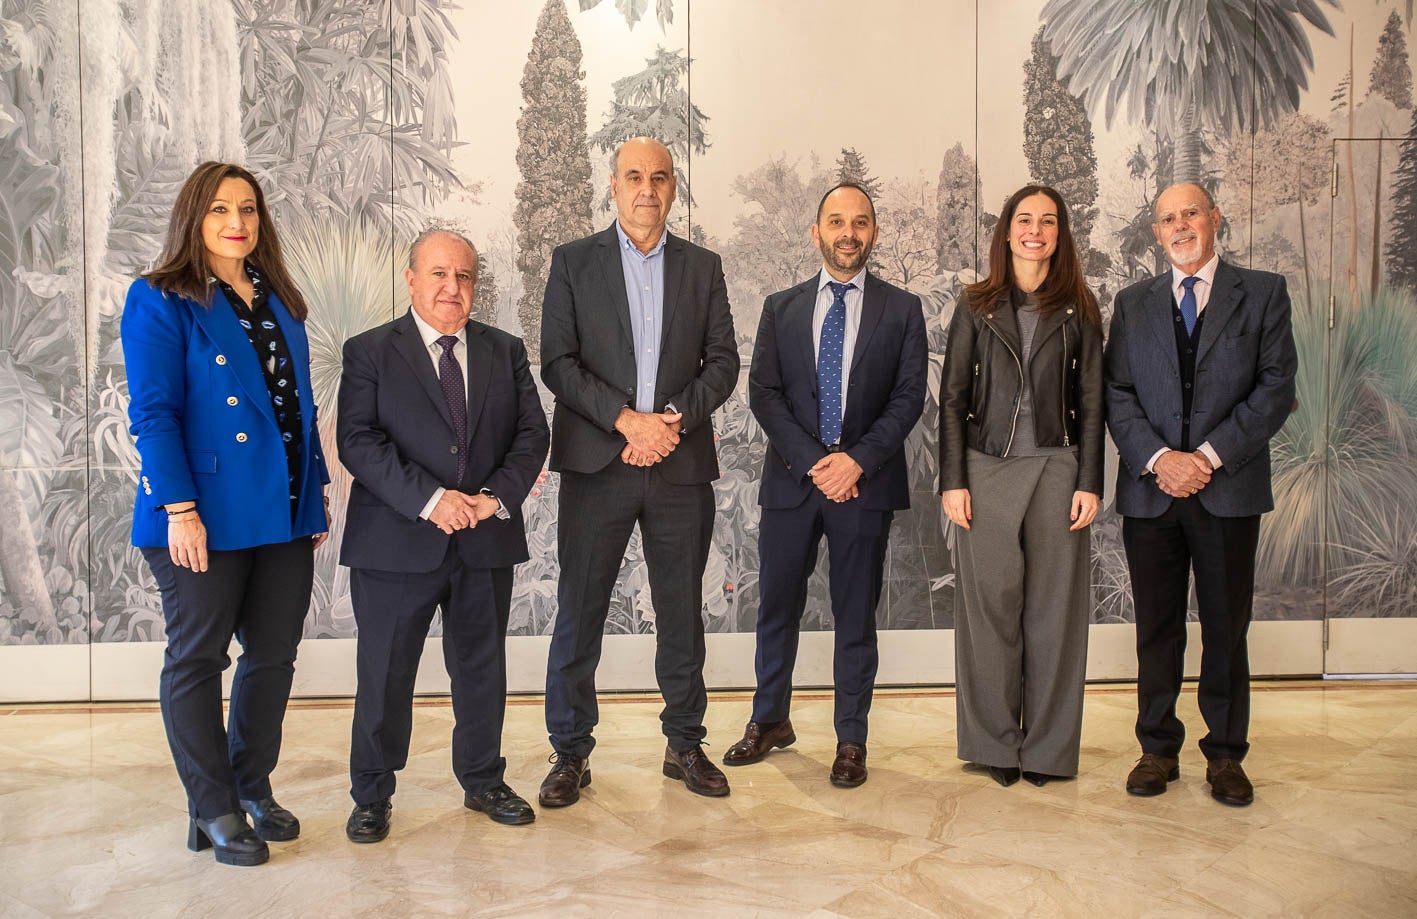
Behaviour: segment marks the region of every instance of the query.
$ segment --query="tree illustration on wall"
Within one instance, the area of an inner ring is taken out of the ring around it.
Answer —
[[[1097,165],[1092,124],[1080,99],[1069,91],[1057,75],[1058,59],[1050,52],[1041,27],[1033,39],[1031,57],[1024,65],[1024,151],[1033,181],[1053,187],[1061,194],[1067,206],[1078,252],[1087,275],[1100,276],[1107,270],[1108,260],[1105,254],[1091,247],[1091,233],[1097,214],[1095,203],[1098,193]]]
[[[615,0],[615,5],[625,19],[628,26],[632,29],[648,10],[650,0]],[[662,32],[673,20],[673,0],[655,0],[655,10],[658,23]],[[579,8],[582,12],[598,7],[603,0],[579,0]]]
[[[669,148],[674,159],[678,198],[691,207],[693,202],[688,176],[683,168],[691,152],[704,153],[710,146],[704,124],[710,119],[696,106],[691,106],[688,93],[680,84],[689,72],[690,60],[683,52],[667,50],[661,46],[647,62],[643,70],[615,81],[610,111],[602,127],[590,137],[590,144],[608,154],[626,140],[639,136],[653,137]],[[608,186],[601,206],[609,206]]]
[[[1400,143],[1396,183],[1393,191],[1392,212],[1385,255],[1388,277],[1392,285],[1417,291],[1417,113],[1414,113],[1412,127],[1407,138]]]
[[[591,230],[591,173],[586,134],[586,97],[581,46],[561,0],[548,0],[539,16],[521,83],[524,104],[517,122],[518,144],[516,158],[521,178],[516,187],[514,219],[517,236],[516,266],[522,277],[523,292],[517,307],[526,346],[532,363],[539,363],[540,317],[551,252],[555,245],[587,235]]]
[[[849,182],[861,186],[873,200],[880,198],[882,190],[880,181],[872,175],[864,156],[853,147],[841,149],[841,155],[836,162],[837,178],[838,182]]]
[[[1380,36],[1373,66],[1370,72],[1369,93],[1381,95],[1400,108],[1409,108],[1412,104],[1412,76],[1407,49],[1407,42],[1400,17],[1394,10],[1390,15]]]
[[[1172,182],[1201,181],[1202,131],[1227,136],[1233,131],[1272,125],[1280,114],[1296,110],[1314,61],[1304,22],[1332,36],[1333,30],[1318,4],[1338,7],[1336,0],[1049,0],[1042,11],[1045,38],[1058,60],[1058,76],[1084,101],[1094,118],[1100,111],[1109,127],[1123,108],[1132,121],[1153,126],[1176,147]]]
[[[937,228],[936,247],[937,267],[942,272],[977,267],[976,250],[979,222],[980,182],[975,160],[965,152],[961,143],[956,143],[943,154],[937,190]]]

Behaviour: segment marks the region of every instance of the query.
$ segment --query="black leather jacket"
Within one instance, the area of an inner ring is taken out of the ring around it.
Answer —
[[[987,313],[975,311],[965,297],[958,302],[950,327],[940,387],[940,492],[968,487],[965,456],[968,447],[993,456],[1006,457],[1013,442],[1022,383],[1021,340],[1013,297],[1000,297]],[[1102,495],[1104,475],[1103,447],[1104,429],[1101,329],[1082,321],[1079,311],[1071,306],[1041,317],[1032,342],[1029,370],[1036,444],[1041,447],[1079,446],[1079,462],[1076,490]]]

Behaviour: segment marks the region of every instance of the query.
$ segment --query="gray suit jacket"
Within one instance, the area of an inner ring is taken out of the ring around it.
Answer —
[[[636,383],[635,353],[618,238],[614,226],[554,249],[544,300],[541,336],[542,379],[555,397],[550,469],[593,474],[619,458],[627,440],[613,428],[619,411],[633,402]],[[671,403],[683,414],[681,442],[657,467],[668,481],[678,484],[710,483],[720,477],[710,415],[727,400],[736,385],[740,362],[721,262],[718,255],[670,234],[664,249],[664,310],[655,399],[656,411]]]
[[[1273,508],[1268,440],[1282,427],[1294,404],[1297,360],[1291,325],[1291,306],[1284,278],[1278,274],[1236,267],[1220,261],[1198,340],[1189,444],[1192,450],[1209,441],[1223,464],[1198,496],[1203,507],[1218,517],[1256,516]],[[1133,285],[1117,293],[1104,360],[1108,428],[1121,456],[1115,497],[1118,511],[1128,517],[1157,517],[1172,503],[1144,466],[1162,447],[1179,448],[1182,440],[1182,398],[1179,362],[1175,339],[1170,271],[1163,275]]]

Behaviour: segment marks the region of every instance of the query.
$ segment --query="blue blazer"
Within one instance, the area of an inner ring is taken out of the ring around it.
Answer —
[[[1196,364],[1189,444],[1192,450],[1209,441],[1223,463],[1197,497],[1204,508],[1217,517],[1254,516],[1273,509],[1269,444],[1294,407],[1297,358],[1291,323],[1291,305],[1283,275],[1237,267],[1220,260],[1196,347]],[[1167,511],[1173,499],[1162,492],[1144,466],[1162,447],[1180,448],[1183,431],[1180,367],[1175,340],[1171,271],[1164,274],[1128,287],[1117,294],[1104,359],[1107,423],[1120,455],[1116,495],[1116,510],[1126,517],[1153,518]]]
[[[908,509],[910,485],[903,444],[922,413],[927,383],[928,348],[920,298],[868,274],[864,283],[861,320],[854,346],[841,439],[844,451],[862,467],[858,498],[868,510],[890,511]],[[797,507],[816,489],[806,474],[828,452],[818,436],[819,418],[815,349],[812,326],[820,273],[797,286],[768,296],[763,307],[749,379],[750,408],[769,439],[758,500],[763,508],[783,509]]]
[[[289,486],[285,452],[258,357],[234,313],[216,292],[212,308],[158,290],[141,278],[130,285],[121,321],[121,338],[127,371],[130,427],[142,462],[133,518],[132,543],[140,548],[167,546],[167,517],[161,506],[195,499],[212,550],[230,550],[283,542],[327,531],[321,488],[330,481],[321,446],[310,378],[308,341],[303,324],[292,317],[273,292],[268,299],[290,350],[302,412],[307,415],[302,446],[302,488],[293,524],[289,512]]]

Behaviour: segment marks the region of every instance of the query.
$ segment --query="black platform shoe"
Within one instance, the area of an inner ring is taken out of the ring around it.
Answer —
[[[188,848],[196,853],[213,847],[216,863],[237,866],[256,866],[269,861],[269,850],[267,844],[260,838],[246,821],[244,815],[230,813],[208,820],[192,817],[189,822]]]

